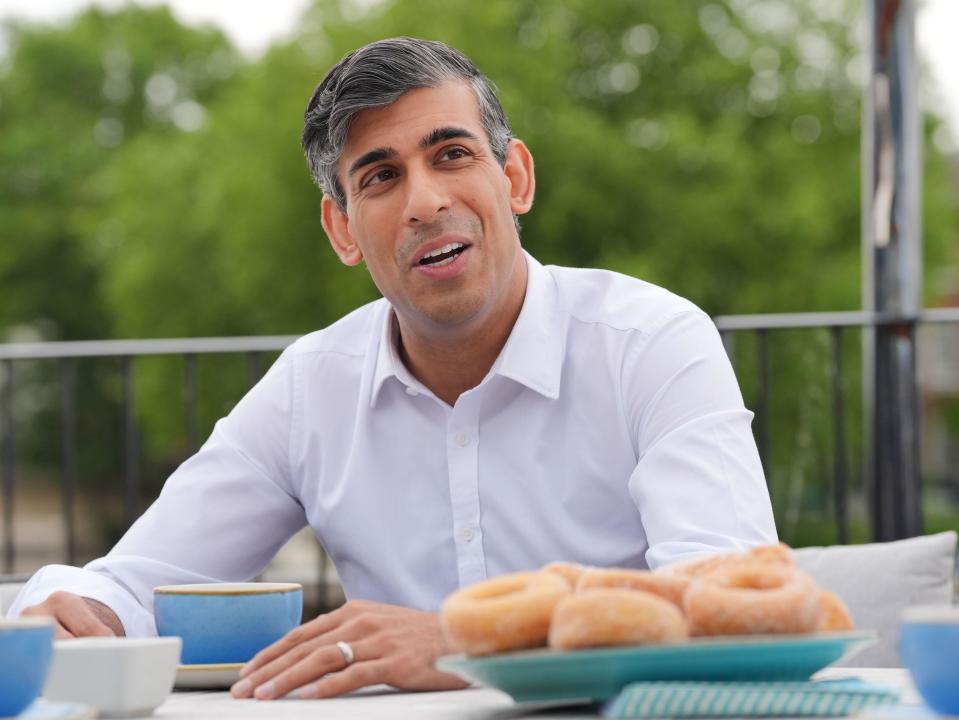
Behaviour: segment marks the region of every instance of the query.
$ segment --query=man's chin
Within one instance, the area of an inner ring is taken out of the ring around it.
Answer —
[[[417,309],[423,320],[438,331],[448,330],[452,332],[470,325],[477,319],[483,304],[478,298],[466,297],[451,297],[441,301],[420,305]]]

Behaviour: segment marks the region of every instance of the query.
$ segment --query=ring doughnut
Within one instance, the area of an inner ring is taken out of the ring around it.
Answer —
[[[692,578],[699,577],[716,571],[732,564],[736,564],[746,560],[764,563],[793,565],[793,560],[790,548],[783,543],[755,547],[743,553],[722,553],[688,561],[680,561],[657,570],[656,574],[671,575],[680,575]]]
[[[684,598],[684,607],[693,635],[791,634],[813,632],[818,628],[822,615],[821,593],[809,576],[791,566],[779,563],[743,561],[732,564],[693,580]]]
[[[555,649],[570,649],[607,646],[658,644],[681,641],[689,637],[688,625],[681,611],[672,603],[654,594],[642,591],[612,588],[595,588],[571,595],[561,601],[554,611],[549,633],[549,646]]]
[[[558,602],[571,593],[569,583],[558,574],[542,572],[519,572],[504,575],[474,584],[453,593],[444,602],[440,612],[441,623],[447,639],[453,646],[469,655],[483,655],[509,650],[540,646],[546,643],[552,613]]]
[[[821,594],[822,617],[818,629],[820,631],[842,631],[855,629],[854,622],[846,605],[835,593],[822,589]]]
[[[589,568],[584,572],[575,588],[576,593],[593,588],[616,588],[640,590],[652,593],[671,602],[679,608],[683,608],[683,597],[690,582],[689,578],[678,575],[674,576],[654,573],[649,571],[617,568]]]
[[[782,542],[776,544],[754,547],[745,554],[747,558],[763,562],[770,562],[790,565],[794,564],[791,548]]]
[[[586,570],[588,570],[587,566],[570,562],[557,561],[549,563],[541,568],[541,571],[556,574],[567,580],[571,588],[575,588],[580,578]]]

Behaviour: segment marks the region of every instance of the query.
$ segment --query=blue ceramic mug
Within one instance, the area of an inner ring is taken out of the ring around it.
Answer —
[[[162,636],[180,636],[183,642],[181,660],[184,665],[205,664],[246,663],[259,651],[276,641],[300,624],[302,612],[302,586],[294,583],[217,583],[165,586],[154,588],[154,612],[158,634]]]
[[[51,619],[43,617],[27,617],[15,619],[0,619],[0,717],[16,716],[29,706],[41,693],[48,674],[53,650],[54,624]]]
[[[900,655],[922,697],[933,710],[943,715],[959,715],[959,607],[945,606],[920,606],[906,609],[903,614],[899,638]]]

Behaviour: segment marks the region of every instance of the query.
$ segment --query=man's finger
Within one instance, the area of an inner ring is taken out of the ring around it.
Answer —
[[[72,639],[76,637],[66,629],[52,611],[53,610],[46,609],[44,605],[40,605],[27,608],[22,611],[21,615],[27,617],[31,616],[36,617],[46,617],[51,619],[54,624],[55,636],[55,640]]]
[[[390,661],[383,659],[364,662],[357,662],[345,669],[327,676],[317,682],[311,683],[301,688],[297,693],[299,697],[304,699],[317,698],[327,698],[342,695],[367,686],[386,682],[389,674]]]
[[[257,688],[253,696],[260,700],[268,700],[281,697],[324,676],[344,669],[345,661],[342,653],[338,647],[326,645],[315,649],[312,653]],[[362,664],[364,658],[374,659],[377,654],[370,642],[353,644],[355,663]]]
[[[63,602],[57,613],[57,620],[63,625],[66,630],[76,637],[94,637],[98,636],[111,637],[116,635],[109,627],[99,620],[84,600],[78,597],[74,597],[67,601]]]
[[[232,686],[231,692],[235,698],[245,698],[252,697],[257,687],[265,683],[307,657],[323,644],[313,640],[301,644],[292,648],[285,653],[248,673]]]
[[[351,643],[371,637],[369,623],[364,623],[361,616],[350,617],[327,632],[289,647],[285,652],[257,666],[249,666],[249,671],[240,675],[242,680],[232,687],[234,697],[251,697],[256,688],[295,664],[318,648],[334,646],[337,641],[346,641]],[[382,655],[382,651],[375,651],[370,655],[377,657]],[[249,680],[248,684],[241,681]],[[323,627],[318,624],[314,627]]]
[[[343,606],[331,612],[319,616],[299,626],[271,645],[257,653],[240,671],[240,677],[244,678],[288,652],[293,648],[307,641],[325,634],[337,628],[344,618]]]
[[[76,636],[71,633],[67,630],[57,621],[55,628],[55,640],[74,639]]]

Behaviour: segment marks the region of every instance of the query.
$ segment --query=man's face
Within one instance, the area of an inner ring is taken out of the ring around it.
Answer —
[[[525,281],[522,256],[512,214],[528,211],[532,198],[532,162],[524,145],[512,140],[505,169],[494,156],[480,119],[476,96],[465,82],[452,81],[439,86],[408,91],[390,106],[363,111],[354,118],[338,170],[347,200],[347,213],[340,212],[330,198],[324,198],[324,226],[339,256],[350,265],[365,260],[374,282],[403,320],[428,332],[474,325],[505,305]]]

